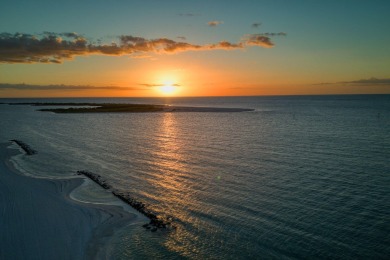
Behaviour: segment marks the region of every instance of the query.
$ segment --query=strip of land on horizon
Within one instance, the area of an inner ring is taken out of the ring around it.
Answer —
[[[164,105],[142,104],[129,104],[99,103],[8,103],[11,105],[21,105],[44,106],[53,106],[53,108],[38,109],[41,111],[45,112],[64,113],[122,113],[126,112],[131,113],[159,112],[247,112],[254,111],[254,109],[238,108],[230,108],[208,107],[190,107],[176,106]],[[67,108],[58,108],[58,106],[67,106]]]

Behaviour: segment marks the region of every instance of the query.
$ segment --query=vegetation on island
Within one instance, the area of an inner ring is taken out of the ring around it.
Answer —
[[[163,111],[168,106],[161,105],[139,104],[127,104],[105,103],[43,103],[38,102],[34,103],[10,103],[10,105],[21,105],[44,106],[51,106],[54,108],[49,108],[39,109],[38,111],[52,112],[57,113],[96,113],[119,112],[158,112]],[[60,106],[66,106],[66,108],[57,108]]]
[[[39,111],[46,111],[58,113],[97,113],[118,112],[157,112],[164,111],[164,106],[158,105],[133,104],[84,104],[83,107],[58,108],[39,109]]]
[[[202,107],[189,107],[173,106],[165,105],[143,104],[128,104],[106,103],[39,103],[10,103],[10,105],[21,105],[44,106],[51,106],[51,108],[44,108],[37,110],[39,111],[59,113],[116,113],[127,112],[131,113],[154,112],[244,112],[253,111],[253,109],[235,108]],[[60,108],[58,107],[65,106],[65,108]]]

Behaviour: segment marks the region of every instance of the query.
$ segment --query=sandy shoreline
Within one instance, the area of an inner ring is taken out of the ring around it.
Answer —
[[[86,204],[73,201],[69,198],[69,193],[83,182],[83,178],[57,180],[45,179],[38,179],[18,174],[9,161],[10,156],[20,153],[15,149],[6,148],[10,144],[0,144],[0,259],[95,259],[104,256],[104,246],[112,235],[115,229],[134,222],[137,216],[130,213],[117,206]]]

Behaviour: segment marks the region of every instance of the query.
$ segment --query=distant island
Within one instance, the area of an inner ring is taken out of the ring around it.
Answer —
[[[44,106],[51,106],[54,108],[49,108],[39,109],[38,111],[50,112],[59,113],[134,113],[157,112],[245,112],[254,111],[254,109],[234,108],[203,107],[188,107],[176,106],[164,105],[142,104],[129,104],[101,103],[41,103],[8,103],[11,105],[21,105]],[[60,106],[65,106],[68,108],[57,108]]]

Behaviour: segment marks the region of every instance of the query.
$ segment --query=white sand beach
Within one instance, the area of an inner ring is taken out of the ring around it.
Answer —
[[[66,179],[62,180],[40,179],[30,177],[19,174],[11,165],[9,158],[20,151],[6,147],[10,144],[0,144],[0,259],[95,259],[104,254],[105,242],[109,240],[116,228],[129,224],[136,219],[136,215],[125,211],[120,206],[113,206],[78,203],[69,199],[69,193],[76,187],[82,183],[83,178]]]

